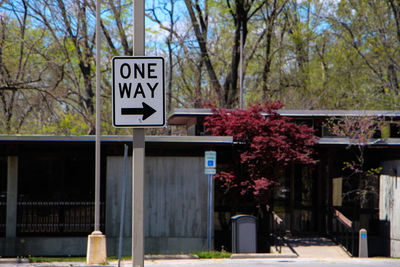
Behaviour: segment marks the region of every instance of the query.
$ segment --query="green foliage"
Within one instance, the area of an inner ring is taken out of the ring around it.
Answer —
[[[193,254],[198,256],[199,257],[203,259],[220,258],[229,258],[231,257],[231,253],[228,252],[223,250],[221,251],[204,251],[194,252]]]
[[[38,257],[29,255],[28,258],[31,263],[42,263],[61,262],[86,262],[86,257],[72,257],[74,256],[66,257]],[[109,261],[113,261],[118,260],[118,257],[116,256],[111,256],[106,258]],[[122,260],[130,260],[133,258],[130,256],[126,256],[122,257]]]
[[[85,262],[87,258],[83,257],[40,257],[30,256],[29,254],[28,258],[31,263],[42,263],[61,262]]]
[[[250,8],[246,39],[244,46],[244,73],[245,107],[257,102],[281,100],[288,109],[382,109],[397,110],[400,105],[400,40],[397,34],[396,19],[387,1],[324,1],[320,0],[298,1],[257,1],[249,2]],[[91,101],[94,97],[90,89],[95,87],[95,65],[94,10],[88,6],[90,1],[30,1],[26,6],[22,0],[5,1],[0,7],[3,22],[0,28],[5,34],[1,41],[0,129],[0,133],[42,133],[75,134],[93,132],[94,115]],[[171,52],[172,62],[167,62],[167,76],[171,70],[171,107],[197,107],[206,102],[223,102],[213,86],[197,42],[185,4],[181,1],[164,0],[147,3],[146,9],[149,16],[157,15],[162,28],[154,21],[147,23],[146,48],[148,54],[163,56],[168,59]],[[132,47],[132,11],[131,0],[116,1],[112,7],[107,1],[103,4],[102,21],[104,27],[102,48],[102,132],[109,134],[125,133],[127,130],[113,129],[111,125],[111,79],[110,61],[113,56],[129,54]],[[224,85],[230,74],[239,72],[231,64],[235,54],[234,47],[236,35],[235,20],[236,1],[197,1],[205,22],[202,26],[208,54],[220,84]],[[82,65],[90,64],[90,73],[85,77],[80,69]],[[66,19],[58,6],[64,2],[68,11]],[[171,51],[165,43],[171,32],[168,28],[172,30]],[[71,29],[66,28],[65,21],[71,21]],[[23,15],[26,10],[28,15],[24,25]],[[68,115],[59,115],[67,109]],[[271,30],[269,37],[267,30],[270,26]],[[400,6],[395,0],[393,5]],[[171,26],[170,16],[174,19]]]
[[[87,124],[83,121],[81,120],[77,114],[66,113],[61,115],[60,118],[56,124],[47,126],[43,128],[41,133],[45,134],[58,135],[86,135],[88,132],[89,128]]]

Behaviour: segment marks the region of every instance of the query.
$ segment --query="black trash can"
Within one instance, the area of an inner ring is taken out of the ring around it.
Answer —
[[[257,218],[251,215],[238,215],[231,218],[232,222],[232,253],[257,253]]]

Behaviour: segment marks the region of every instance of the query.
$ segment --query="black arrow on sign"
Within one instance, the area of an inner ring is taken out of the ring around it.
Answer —
[[[142,104],[143,108],[121,108],[121,114],[124,115],[143,115],[142,119],[145,120],[157,111],[145,103],[143,101]]]

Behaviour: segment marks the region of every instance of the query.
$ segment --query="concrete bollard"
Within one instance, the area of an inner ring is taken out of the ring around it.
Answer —
[[[106,243],[105,235],[104,235],[99,231],[95,231],[90,235],[88,237],[88,241],[87,252],[86,263],[90,265],[91,264],[98,264],[103,265],[107,264]]]
[[[365,229],[360,229],[359,234],[359,257],[362,258],[368,258],[368,245],[367,230]]]

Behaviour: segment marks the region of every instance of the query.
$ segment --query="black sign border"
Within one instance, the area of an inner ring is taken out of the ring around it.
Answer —
[[[114,56],[112,59],[112,121],[113,127],[118,128],[162,128],[166,126],[166,113],[165,109],[166,103],[165,105],[166,100],[165,87],[165,61],[163,57],[149,56]],[[116,125],[115,122],[115,66],[115,60],[119,59],[117,60],[124,59],[161,59],[162,63],[162,81],[163,99],[162,103],[163,107],[163,120],[162,124],[148,124],[144,125],[140,124],[126,124]]]

